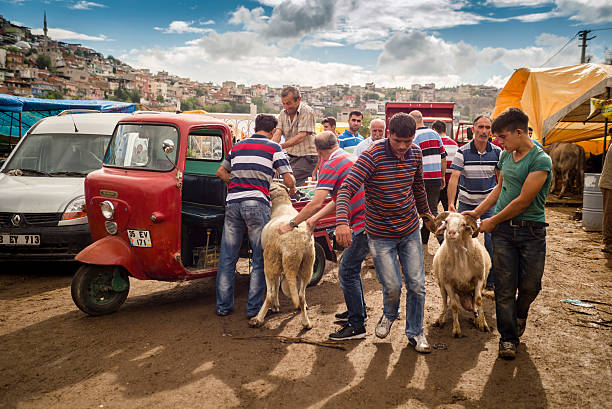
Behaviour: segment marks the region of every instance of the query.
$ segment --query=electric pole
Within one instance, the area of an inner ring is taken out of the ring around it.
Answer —
[[[578,47],[582,48],[581,53],[581,64],[586,62],[585,54],[586,54],[587,41],[596,38],[596,36],[595,36],[588,38],[587,37],[591,30],[583,30],[578,32],[578,36],[582,41],[581,45]]]

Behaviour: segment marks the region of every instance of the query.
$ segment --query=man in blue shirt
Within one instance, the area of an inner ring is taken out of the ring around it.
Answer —
[[[359,111],[352,111],[349,115],[349,128],[347,129],[341,134],[338,137],[339,147],[352,154],[357,145],[363,140],[363,138],[358,131],[361,126],[363,117],[362,113]]]

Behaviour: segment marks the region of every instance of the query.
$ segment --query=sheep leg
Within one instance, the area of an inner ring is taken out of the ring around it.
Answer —
[[[569,183],[569,171],[564,171],[562,177],[561,191],[560,192],[558,196],[558,197],[560,200],[563,196],[564,195]]]
[[[279,312],[280,310],[279,295],[279,289],[282,278],[280,275],[277,275],[273,282],[274,288],[274,299],[272,309],[273,312]]]
[[[447,296],[447,292],[445,287],[440,282],[439,284],[440,291],[441,293],[442,301],[442,305],[443,307],[442,312],[437,320],[436,319],[435,325],[440,326],[438,327],[443,327],[444,323],[444,320],[448,310]]]
[[[260,327],[263,323],[267,312],[270,306],[275,301],[273,300],[278,299],[278,294],[274,294],[274,292],[278,293],[278,288],[274,286],[277,278],[272,278],[266,273],[266,280],[267,290],[266,297],[262,306],[258,314],[249,321],[249,325],[252,327]]]
[[[309,319],[307,311],[307,307],[305,295],[305,291],[307,283],[302,280],[298,278],[299,286],[299,297],[301,313],[302,322],[304,329],[311,329],[312,325]]]
[[[478,282],[474,291],[474,310],[475,324],[477,328],[481,331],[485,332],[489,332],[490,330],[485,317],[482,305],[482,288],[485,280]]]
[[[453,324],[452,335],[458,338],[462,336],[459,321],[459,316],[458,312],[460,303],[459,295],[455,293],[450,293],[451,297],[451,307],[453,318]]]

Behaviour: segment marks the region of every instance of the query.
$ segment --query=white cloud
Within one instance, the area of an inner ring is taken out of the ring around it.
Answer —
[[[539,6],[550,5],[554,3],[552,0],[489,0],[485,3],[497,7],[505,7],[528,6],[532,6],[530,7]]]
[[[302,43],[304,46],[309,47],[314,47],[318,48],[325,47],[342,47],[345,45],[339,42],[329,41],[316,40],[312,39],[311,40],[307,40]]]
[[[193,27],[192,24],[195,22],[179,21],[172,21],[167,28],[159,27],[154,27],[155,30],[160,31],[167,34],[176,34],[193,33],[197,33],[201,34],[212,31],[212,29],[208,28]],[[201,24],[214,24],[214,21],[210,20]]]
[[[484,85],[488,86],[492,86],[498,88],[503,88],[507,82],[510,77],[510,75],[506,76],[494,75],[484,82]]]
[[[507,70],[512,70],[522,67],[537,67],[541,65],[567,42],[567,38],[545,33],[536,38],[535,45],[523,48],[509,49],[497,47],[487,47],[480,49],[461,41],[453,43],[432,35],[427,35],[422,32],[412,31],[405,33],[396,33],[387,41],[378,61],[379,70],[384,73],[431,77],[432,76],[463,76],[478,75],[479,71],[491,68],[499,64]],[[548,62],[547,66],[569,65],[578,62],[578,52],[576,48],[566,47],[563,51]]]
[[[87,1],[82,0],[70,6],[69,7],[69,8],[79,10],[89,10],[93,8],[106,8],[107,6],[103,4]]]
[[[96,41],[109,41],[111,40],[101,33],[99,36],[93,36],[85,34],[77,33],[69,30],[57,28],[48,28],[48,36],[54,40],[73,40]],[[33,29],[31,33],[38,35],[44,35],[42,28],[37,29]]]
[[[514,19],[525,22],[536,22],[558,17],[566,17],[571,20],[593,24],[612,22],[612,3],[608,0],[556,0],[552,1],[538,0],[490,0],[486,3],[496,7],[514,7],[518,6],[533,7],[552,6],[552,11],[534,13],[512,17]]]
[[[215,23],[215,21],[213,20],[208,20],[204,21],[200,20],[199,23],[201,25],[214,25]]]
[[[356,49],[369,50],[380,50],[384,49],[385,42],[381,41],[368,41],[364,42],[358,43],[354,45]]]

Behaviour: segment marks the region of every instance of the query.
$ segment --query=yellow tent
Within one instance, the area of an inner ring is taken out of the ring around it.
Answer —
[[[612,83],[612,65],[587,63],[578,65],[548,69],[535,69],[523,68],[516,70],[497,97],[493,118],[509,107],[518,107],[524,110],[529,117],[536,138],[548,145],[554,142],[563,141],[571,142],[590,141],[589,143],[580,143],[588,152],[597,153],[603,152],[604,124],[600,114],[593,122],[582,123],[587,118],[582,114],[585,104],[589,105],[590,97],[605,97]]]

